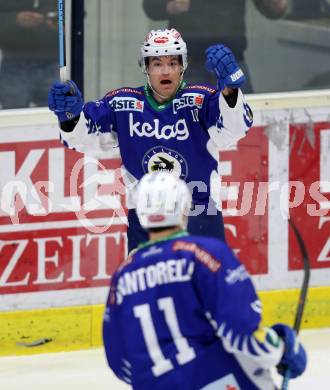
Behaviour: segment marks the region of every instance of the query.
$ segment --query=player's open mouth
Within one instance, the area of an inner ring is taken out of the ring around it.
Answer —
[[[163,80],[161,80],[160,83],[164,85],[168,85],[172,83],[172,81],[167,79]]]

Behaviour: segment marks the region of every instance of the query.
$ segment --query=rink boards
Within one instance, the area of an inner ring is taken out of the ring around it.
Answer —
[[[120,177],[120,159],[94,160],[75,152],[64,149],[58,140],[57,123],[46,109],[31,110],[14,110],[0,113],[0,280],[0,355],[34,353],[85,348],[101,344],[100,332],[103,307],[111,274],[124,258],[126,242],[125,192]],[[303,277],[301,255],[294,236],[285,217],[288,211],[299,228],[309,252],[312,270],[311,285],[303,328],[330,326],[330,114],[330,97],[326,94],[306,93],[303,97],[291,96],[286,102],[274,95],[265,100],[251,97],[250,101],[255,113],[254,127],[246,138],[230,151],[220,151],[220,166],[222,181],[221,197],[228,241],[253,276],[264,305],[264,322],[269,323],[281,321],[292,324],[297,300],[297,293]]]
[[[50,352],[67,351],[85,349],[102,345],[101,333],[104,304],[83,306],[51,308],[39,310],[11,311],[0,313],[0,356],[34,354]],[[260,292],[264,310],[263,315],[265,325],[281,322],[293,325],[299,290],[294,289]],[[302,329],[329,327],[330,321],[330,287],[312,287],[309,292],[307,304],[302,324]]]

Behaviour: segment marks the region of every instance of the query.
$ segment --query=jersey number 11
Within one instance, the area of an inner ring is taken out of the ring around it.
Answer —
[[[144,304],[133,307],[135,317],[139,319],[148,352],[150,357],[154,364],[152,367],[152,373],[157,377],[166,373],[174,368],[171,360],[165,358],[160,348],[156,332],[152,318],[149,304]],[[182,336],[179,326],[174,304],[173,298],[169,297],[157,299],[158,309],[164,312],[165,320],[171,334],[174,343],[178,351],[176,355],[176,359],[179,365],[183,365],[194,359],[196,356],[194,349],[188,345],[187,339]]]

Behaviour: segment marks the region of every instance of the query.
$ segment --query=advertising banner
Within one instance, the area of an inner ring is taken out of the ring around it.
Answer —
[[[119,158],[98,160],[65,148],[58,139],[56,124],[27,125],[23,123],[0,129],[0,310],[22,309],[103,303],[112,273],[126,259],[126,219],[125,192]],[[315,286],[328,285],[330,278],[330,132],[329,111],[325,108],[312,108],[308,110],[297,109],[256,112],[254,126],[245,138],[230,150],[219,152],[221,183],[220,195],[224,217],[227,241],[254,277],[258,289],[266,290],[299,287],[301,282],[301,255],[293,233],[290,229],[287,220],[289,214],[299,229],[309,251],[313,270],[311,284]]]

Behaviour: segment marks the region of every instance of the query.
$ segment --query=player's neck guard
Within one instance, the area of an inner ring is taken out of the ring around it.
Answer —
[[[159,103],[154,97],[155,92],[157,94],[151,86],[149,82],[144,86],[144,91],[149,104],[157,111],[161,111],[165,109],[173,100],[178,92],[179,91],[186,87],[186,83],[185,81],[181,81],[176,91],[172,97],[166,101],[162,103]],[[158,95],[162,97],[162,96],[158,94]]]

